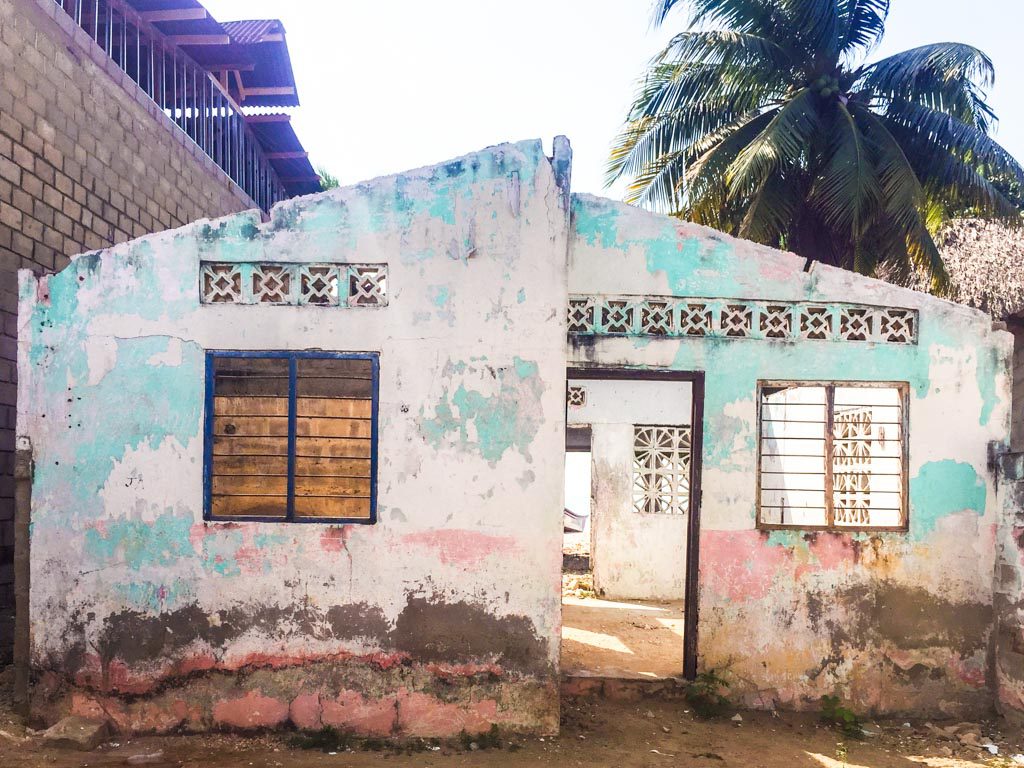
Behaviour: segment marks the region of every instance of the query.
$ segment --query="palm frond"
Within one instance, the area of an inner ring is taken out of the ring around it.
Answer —
[[[907,274],[908,266],[899,255],[904,254],[917,269],[929,276],[934,288],[941,289],[948,285],[948,276],[942,259],[923,217],[926,196],[920,181],[901,145],[893,135],[884,121],[865,106],[851,104],[851,110],[862,122],[866,139],[875,155],[875,162],[882,193],[881,214],[878,221],[876,236],[889,243],[891,256],[885,261],[898,273]]]
[[[814,100],[816,96],[808,89],[804,89],[778,109],[771,121],[759,135],[739,153],[726,172],[726,181],[730,188],[730,196],[751,191],[761,186],[767,176],[784,168],[797,164],[806,151],[809,138],[821,125]]]
[[[991,60],[975,47],[958,43],[941,43],[915,48],[886,58],[865,67],[855,73],[856,89],[877,100],[881,109],[893,101],[912,101],[953,115],[972,124],[987,132],[995,118],[985,99],[984,89],[990,88],[994,80],[994,70]]]
[[[838,56],[841,26],[839,3],[835,0],[777,0],[786,17],[794,21],[795,35],[797,46],[808,61],[817,53],[829,57]]]
[[[686,186],[683,213],[697,222],[717,227],[733,233],[740,222],[730,214],[734,211],[734,205],[729,199],[726,171],[743,149],[772,122],[778,109],[758,114],[750,114],[696,143],[691,148],[687,163],[685,182]]]
[[[890,0],[839,0],[841,22],[840,43],[840,51],[849,57],[860,51],[869,51],[877,45],[883,35],[890,8]]]
[[[1005,175],[1020,184],[1024,184],[1024,169],[1013,156],[986,133],[978,128],[942,111],[912,102],[900,101],[891,104],[884,114],[885,121],[899,129],[904,140],[921,149],[920,156],[924,163],[916,169],[923,177],[931,175],[935,163],[944,163],[947,152],[984,167],[993,173]]]
[[[749,66],[762,67],[792,68],[794,64],[787,51],[776,41],[758,34],[747,32],[727,30],[699,30],[682,32],[673,37],[655,58],[656,63],[667,61],[686,61],[708,65],[726,66],[738,73],[741,69]]]
[[[739,31],[770,31],[777,15],[773,6],[774,0],[688,0],[684,3],[680,0],[656,0],[652,22],[655,27],[661,26],[669,14],[677,6],[685,4],[689,9],[689,28],[694,29],[700,26],[717,27]]]
[[[932,210],[928,225],[930,231],[937,232],[954,216],[966,215],[996,219],[1012,224],[1022,224],[1022,211],[1019,201],[1011,198],[1006,191],[992,182],[989,176],[998,177],[985,167],[974,162],[969,156],[965,158],[949,151],[936,151],[935,147],[920,142],[916,137],[908,136],[904,126],[889,124],[890,131],[907,149],[909,159],[923,185],[933,199],[942,201],[941,210],[945,212],[940,220]]]
[[[746,211],[737,231],[739,237],[776,247],[781,247],[790,226],[805,198],[805,191],[797,180],[789,177],[785,174],[772,174],[766,178],[746,205]]]
[[[716,65],[663,64],[652,68],[640,86],[629,120],[614,142],[606,169],[606,183],[610,184],[622,177],[643,174],[648,177],[659,172],[658,159],[667,153],[686,150],[694,141],[712,134],[748,113],[764,109],[780,97],[785,82],[773,68],[762,70],[747,68],[735,80],[724,76]],[[670,199],[656,193],[654,199],[662,210]]]
[[[773,67],[751,67],[732,72],[728,67],[712,64],[673,63],[655,66],[641,84],[630,113],[630,120],[707,103],[733,106],[736,111],[743,111],[781,96],[785,85],[784,77]]]
[[[636,174],[626,190],[624,201],[630,204],[648,207],[655,211],[670,214],[676,214],[683,205],[685,186],[685,151],[680,150],[662,154],[653,162],[645,166],[643,170]]]
[[[839,234],[855,242],[862,235],[871,216],[881,202],[882,190],[864,138],[854,117],[844,104],[838,102],[828,150],[829,155],[810,193],[809,200],[820,213],[827,225]]]

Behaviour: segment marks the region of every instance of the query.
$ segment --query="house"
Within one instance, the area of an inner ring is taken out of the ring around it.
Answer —
[[[319,184],[287,115],[245,115],[243,108],[299,105],[283,27],[276,20],[220,25],[197,0],[11,0],[0,7],[0,330],[0,662],[10,655],[10,610],[13,605],[13,475],[17,290],[16,270],[27,267],[42,273],[63,269],[72,255],[206,218],[257,208],[268,210],[276,201],[318,190]]]
[[[32,710],[47,723],[69,712],[110,717],[125,732],[332,725],[367,734],[441,736],[491,727],[550,733],[558,728],[559,692],[614,689],[614,674],[561,674],[567,641],[627,659],[635,649],[598,629],[574,626],[560,596],[565,451],[590,451],[594,482],[594,578],[612,600],[597,599],[588,610],[647,610],[663,585],[680,594],[679,642],[667,680],[714,670],[733,680],[732,694],[745,706],[815,708],[831,693],[859,712],[961,717],[1019,708],[1009,584],[1020,579],[1015,466],[1009,443],[1012,337],[979,311],[597,197],[571,193],[569,142],[559,137],[549,158],[538,140],[497,146],[449,162],[275,205],[266,224],[255,211],[202,222],[79,256],[54,276],[20,272],[18,437],[30,507]]]

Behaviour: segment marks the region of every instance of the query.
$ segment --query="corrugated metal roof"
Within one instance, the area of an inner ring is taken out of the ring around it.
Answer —
[[[289,196],[308,194],[320,191],[320,183],[319,178],[291,124],[291,116],[284,113],[248,115],[246,119],[257,139],[266,152]]]
[[[283,24],[277,19],[253,19],[219,23],[198,0],[127,0],[135,10],[150,17],[155,28],[172,39],[193,60],[216,77],[222,72],[232,73],[227,82],[231,97],[243,107],[265,107],[276,108],[299,106],[299,101]],[[248,118],[267,154],[289,154],[288,159],[270,160],[283,178],[294,180],[285,183],[291,194],[301,194],[312,191],[315,173],[305,156],[295,157],[304,152],[286,114],[260,123]]]
[[[285,32],[283,25],[278,19],[263,19],[261,20],[243,20],[222,22],[222,26],[234,41],[240,44],[255,44],[263,42],[265,37],[269,35],[284,34]]]

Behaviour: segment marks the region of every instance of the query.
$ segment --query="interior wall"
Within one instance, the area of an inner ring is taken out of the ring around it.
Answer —
[[[568,406],[569,426],[587,424],[592,428],[592,473],[591,562],[595,590],[600,595],[617,599],[682,600],[685,592],[687,514],[650,514],[637,512],[634,506],[634,461],[635,425],[689,426],[692,410],[691,383],[683,381],[648,381],[609,379],[573,379],[570,374],[569,385],[583,387],[586,392],[586,404],[580,407]]]

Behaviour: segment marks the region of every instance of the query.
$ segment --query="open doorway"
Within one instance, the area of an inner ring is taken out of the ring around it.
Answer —
[[[703,381],[699,374],[618,369],[576,369],[568,371],[562,613],[562,670],[569,675],[646,679],[692,676],[696,660],[696,544]]]

